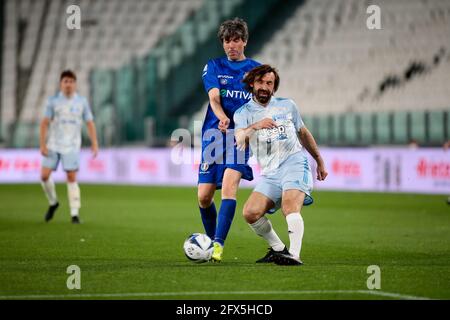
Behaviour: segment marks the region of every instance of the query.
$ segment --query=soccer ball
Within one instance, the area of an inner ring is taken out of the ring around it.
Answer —
[[[211,257],[213,250],[213,241],[205,234],[198,233],[194,233],[188,237],[185,241],[183,246],[185,254],[188,259],[197,263],[201,263],[209,261]]]

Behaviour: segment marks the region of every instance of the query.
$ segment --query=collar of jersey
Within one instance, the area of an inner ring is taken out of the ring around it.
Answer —
[[[59,97],[69,100],[75,99],[78,98],[78,94],[76,91],[74,94],[72,97],[73,98],[68,98],[61,92],[63,91],[59,91],[58,96]]]
[[[236,69],[234,68],[238,69],[242,66],[241,65],[246,63],[250,60],[246,57],[244,60],[238,61],[234,61],[227,58],[229,57],[225,56],[225,61],[226,59],[227,63],[231,68]]]
[[[264,109],[266,110],[273,104],[274,98],[272,95],[271,99],[267,105],[265,106],[260,105],[260,104],[253,100],[253,97],[250,101],[250,104],[255,107],[260,109]]]

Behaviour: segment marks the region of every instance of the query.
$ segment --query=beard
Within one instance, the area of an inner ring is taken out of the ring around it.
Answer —
[[[260,89],[253,93],[254,96],[257,101],[262,104],[266,104],[271,98],[272,94],[270,91],[262,90]]]

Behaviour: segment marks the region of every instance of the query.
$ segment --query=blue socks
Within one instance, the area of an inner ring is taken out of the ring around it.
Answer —
[[[219,243],[223,246],[228,233],[230,228],[235,214],[236,204],[236,200],[232,199],[222,199],[221,205],[219,213],[218,220],[217,230],[214,241]]]
[[[213,202],[211,206],[207,208],[203,208],[199,207],[201,215],[202,220],[206,234],[207,234],[213,241],[215,236],[216,230],[216,223],[217,213],[216,208],[214,202]]]
[[[212,239],[216,242],[220,243],[223,246],[228,233],[230,228],[235,214],[236,204],[236,200],[232,199],[223,199],[221,204],[217,226],[217,232],[216,229],[216,225],[217,213],[214,201],[209,208],[199,208],[200,210],[202,220],[206,234]]]

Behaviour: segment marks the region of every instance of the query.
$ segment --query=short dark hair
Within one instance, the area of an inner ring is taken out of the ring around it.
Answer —
[[[62,79],[65,78],[71,78],[76,81],[77,79],[76,74],[71,70],[65,70],[61,73],[60,77],[60,81],[64,80]]]
[[[275,77],[274,88],[274,92],[276,92],[279,86],[280,82],[280,78],[277,69],[267,64],[263,64],[254,68],[247,73],[242,81],[245,85],[245,90],[252,92],[252,89],[251,84],[252,84],[258,79],[262,77],[266,74],[271,72],[273,73]]]
[[[248,29],[247,24],[243,19],[237,17],[232,20],[227,20],[222,23],[219,28],[218,35],[219,40],[222,42],[225,40],[241,39],[245,42],[247,42],[249,37]]]

